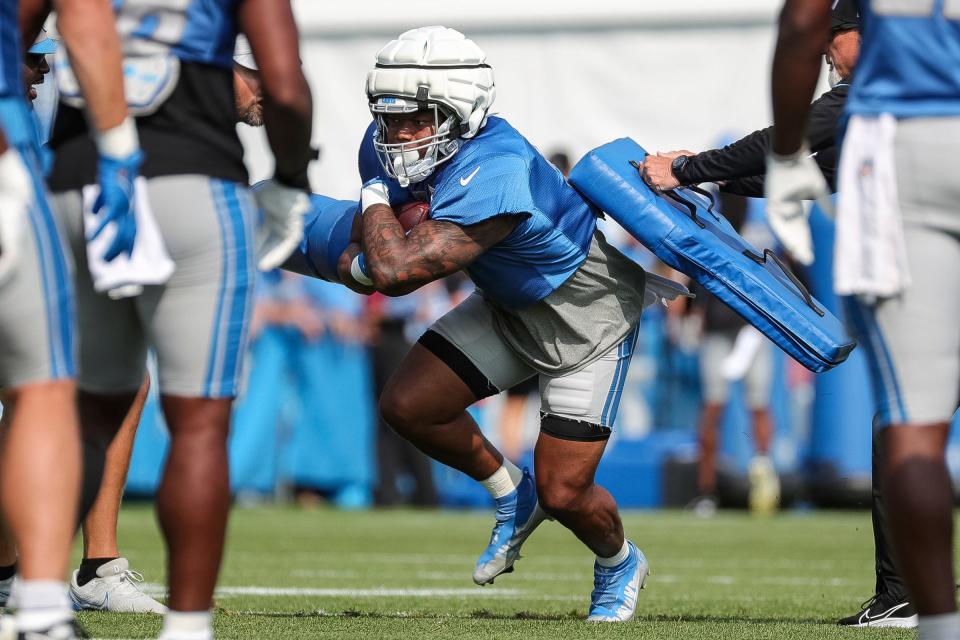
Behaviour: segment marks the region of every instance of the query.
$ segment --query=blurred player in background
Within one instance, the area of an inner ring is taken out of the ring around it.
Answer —
[[[863,43],[846,110],[849,115],[840,167],[834,285],[839,294],[850,295],[850,313],[861,332],[861,344],[866,347],[877,406],[877,425],[881,430],[881,483],[889,508],[889,520],[899,567],[919,616],[918,629],[921,640],[960,639],[960,619],[956,611],[953,548],[953,494],[945,459],[946,441],[960,391],[960,305],[960,189],[952,168],[960,146],[960,12],[954,1],[874,0],[862,3]],[[809,155],[803,135],[809,101],[819,74],[819,52],[823,50],[828,32],[830,0],[786,0],[773,67],[774,132],[769,156],[766,189],[771,215],[781,218],[780,232],[786,244],[802,253],[811,252],[802,199],[821,198],[825,185]]]
[[[474,581],[481,586],[512,570],[522,544],[547,513],[568,528],[596,554],[595,581],[588,621],[618,621],[632,619],[648,567],[643,554],[626,538],[613,496],[594,482],[594,474],[610,434],[635,343],[642,307],[658,297],[649,274],[611,247],[596,229],[596,212],[507,121],[487,115],[495,96],[493,74],[478,46],[453,29],[426,27],[406,32],[378,52],[376,67],[367,77],[368,103],[375,120],[362,139],[359,163],[364,186],[353,240],[339,260],[340,280],[359,291],[401,295],[463,269],[480,289],[432,326],[411,350],[380,396],[380,409],[388,423],[425,453],[479,481],[497,502],[496,523],[488,547],[475,566]],[[532,376],[538,376],[542,406],[541,432],[535,450],[536,479],[510,462],[482,435],[466,408]],[[412,201],[430,202],[430,218],[405,233],[393,210]]]
[[[44,83],[46,77],[51,71],[47,56],[53,54],[56,50],[56,42],[48,36],[45,30],[41,30],[40,34],[35,42],[28,50],[24,58],[24,82],[28,101],[32,103],[37,97],[37,91],[36,87]]]
[[[0,269],[3,273],[0,310],[0,382],[6,389],[7,430],[0,470],[0,491],[5,519],[19,552],[18,582],[11,597],[17,615],[2,619],[3,637],[69,639],[79,637],[63,578],[75,527],[81,480],[80,440],[75,401],[73,342],[74,305],[69,263],[44,191],[38,134],[25,99],[23,42],[33,42],[49,8],[31,0],[0,2],[0,66],[0,120],[10,145],[0,157],[0,194],[5,204],[0,209]],[[118,157],[140,154],[135,141],[119,152],[115,143],[130,123],[122,97],[123,87],[119,44],[108,2],[53,1],[58,14],[58,27],[66,42],[83,60],[78,69],[78,88],[86,98],[91,126],[97,137],[97,148],[90,160],[103,201],[97,212],[104,219],[123,219],[132,217],[131,199],[123,184],[136,176],[136,166],[117,167]],[[18,35],[19,17],[24,26],[24,36]]]
[[[139,116],[133,133],[145,142],[144,181],[137,185],[139,244],[128,247],[131,260],[112,272],[84,241],[83,217],[88,204],[82,190],[91,180],[87,166],[91,148],[85,121],[76,109],[70,79],[57,70],[62,99],[51,143],[56,153],[51,179],[61,220],[68,229],[77,268],[78,314],[80,326],[80,416],[88,444],[88,467],[102,469],[104,453],[126,415],[143,380],[147,345],[157,353],[161,403],[173,441],[156,502],[169,553],[170,607],[160,636],[167,640],[200,640],[213,637],[210,609],[222,553],[229,502],[226,444],[230,413],[246,341],[255,264],[272,269],[299,241],[307,202],[312,100],[299,63],[298,36],[289,3],[272,0],[226,0],[217,4],[194,2],[143,7],[137,0],[116,3],[127,69],[127,100]],[[246,189],[247,177],[234,124],[236,98],[232,72],[235,36],[239,30],[246,32],[265,72],[263,115],[276,161],[276,175],[256,197],[265,217],[255,241],[255,207]],[[127,278],[107,296],[97,290],[106,277]],[[158,276],[166,254],[175,266],[172,275]],[[70,66],[78,64],[71,50]]]
[[[729,400],[730,386],[737,380],[743,380],[744,399],[750,414],[754,452],[748,466],[749,491],[748,496],[749,508],[755,513],[768,513],[777,509],[780,497],[780,483],[770,455],[774,429],[769,406],[773,372],[773,345],[734,311],[698,284],[690,288],[696,296],[690,303],[691,312],[699,319],[702,331],[699,358],[701,387],[703,400],[700,418],[698,473],[698,489],[701,495],[691,506],[697,514],[707,516],[716,511],[717,489],[717,459],[722,419]],[[720,199],[720,210],[738,232],[742,231],[747,215],[747,201],[738,195],[723,193]]]

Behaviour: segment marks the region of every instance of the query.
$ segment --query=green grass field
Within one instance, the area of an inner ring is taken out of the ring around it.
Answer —
[[[583,623],[592,584],[592,556],[570,533],[555,523],[546,523],[528,542],[516,571],[486,588],[475,587],[470,578],[474,561],[488,539],[493,513],[392,511],[356,513],[285,508],[235,509],[217,601],[217,638],[497,639],[659,638],[910,638],[912,633],[893,630],[844,630],[833,625],[836,618],[853,612],[872,591],[872,541],[869,513],[791,513],[763,520],[735,512],[704,521],[682,512],[634,512],[624,516],[628,535],[646,552],[653,573],[640,597],[637,619],[628,624],[599,626]],[[164,582],[162,545],[151,508],[137,506],[121,513],[120,542],[133,567],[146,575],[149,590]],[[85,613],[82,622],[96,638],[151,638],[159,631],[160,617]]]

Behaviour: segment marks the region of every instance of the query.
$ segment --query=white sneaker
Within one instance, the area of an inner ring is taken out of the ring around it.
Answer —
[[[751,459],[748,470],[748,474],[750,485],[748,500],[751,512],[758,514],[768,514],[777,510],[780,502],[780,485],[779,478],[769,457],[758,455]]]
[[[75,610],[90,610],[133,613],[165,613],[168,608],[143,592],[138,584],[144,580],[142,575],[129,569],[128,559],[120,557],[97,568],[97,577],[82,586],[77,583],[78,571],[73,572],[70,583],[69,594]]]

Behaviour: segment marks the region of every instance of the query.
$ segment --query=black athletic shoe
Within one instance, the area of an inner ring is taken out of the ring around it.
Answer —
[[[896,598],[885,592],[875,595],[861,605],[862,610],[856,614],[840,619],[837,623],[842,626],[859,627],[904,628],[915,628],[918,623],[917,613],[913,605],[905,598]]]

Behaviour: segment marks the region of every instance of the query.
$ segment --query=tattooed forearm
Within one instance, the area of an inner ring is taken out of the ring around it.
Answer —
[[[465,268],[485,251],[508,235],[519,221],[519,216],[501,216],[467,227],[461,227],[450,222],[428,220],[415,227],[406,235],[391,209],[383,204],[367,208],[363,215],[362,228],[363,244],[366,262],[376,289],[388,295],[401,295],[412,291],[427,283]]]

